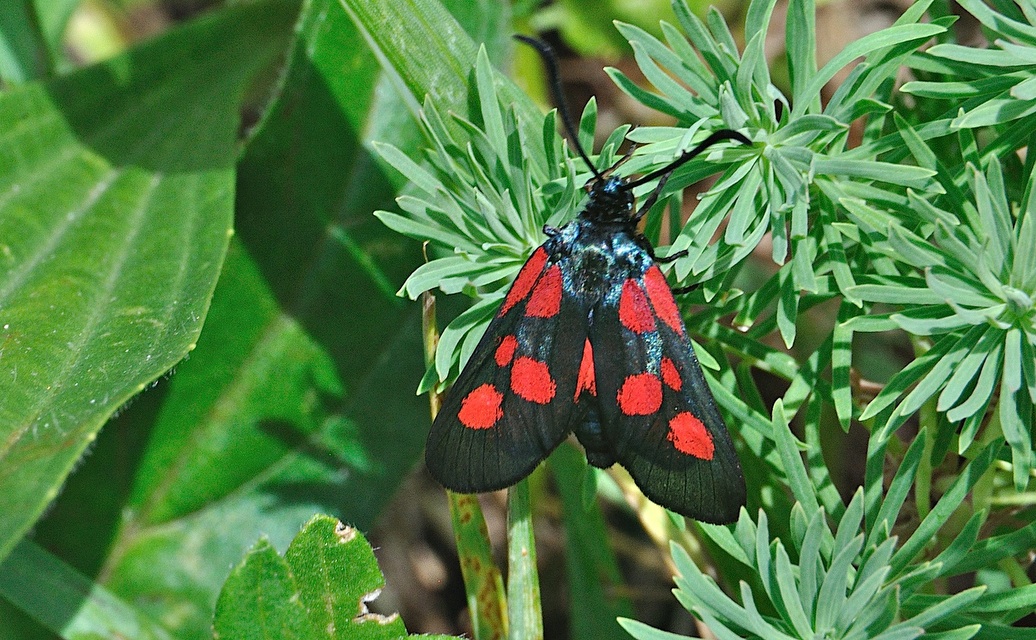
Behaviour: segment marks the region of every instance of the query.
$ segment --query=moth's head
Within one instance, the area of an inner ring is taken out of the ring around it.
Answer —
[[[582,215],[595,222],[629,222],[632,216],[633,208],[633,196],[624,179],[617,176],[611,175],[603,178],[593,180],[588,186],[589,190],[589,201]]]

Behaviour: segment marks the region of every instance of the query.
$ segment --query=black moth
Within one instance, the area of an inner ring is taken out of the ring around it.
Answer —
[[[429,471],[445,488],[464,493],[484,492],[511,486],[529,474],[573,431],[584,448],[590,464],[603,469],[619,462],[649,499],[675,512],[702,521],[723,524],[734,521],[746,499],[745,483],[735,450],[698,363],[670,287],[660,269],[651,244],[636,226],[657,199],[666,180],[676,168],[723,139],[752,144],[741,133],[719,130],[666,167],[633,181],[598,171],[580,146],[558,90],[556,63],[550,48],[539,40],[517,36],[543,55],[569,137],[595,176],[588,184],[589,201],[577,219],[560,228],[543,228],[548,237],[524,265],[462,373],[448,393],[427,437],[426,460]],[[634,209],[632,188],[658,178],[659,184],[638,211]]]

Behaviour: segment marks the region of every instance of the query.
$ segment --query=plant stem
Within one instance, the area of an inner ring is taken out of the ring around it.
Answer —
[[[508,572],[507,603],[509,626],[509,637],[513,640],[543,640],[543,627],[531,510],[531,503],[528,479],[524,479],[508,490]]]

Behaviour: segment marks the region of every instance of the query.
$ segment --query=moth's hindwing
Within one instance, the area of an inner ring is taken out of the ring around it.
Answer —
[[[628,267],[609,280],[609,290],[593,309],[593,321],[589,334],[595,365],[595,378],[603,439],[612,445],[616,457],[648,498],[678,513],[706,522],[727,523],[734,521],[746,499],[744,479],[732,442],[706,383],[668,283],[658,267],[646,260],[640,270]]]

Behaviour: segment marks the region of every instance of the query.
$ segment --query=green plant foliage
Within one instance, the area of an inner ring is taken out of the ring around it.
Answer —
[[[446,293],[465,291],[482,296],[479,302],[450,323],[441,335],[431,384],[459,372],[459,363],[467,360],[508,285],[539,241],[543,224],[560,224],[580,200],[576,170],[563,162],[569,157],[556,133],[554,117],[541,118],[537,137],[531,138],[514,108],[502,109],[487,56],[481,51],[475,73],[478,101],[483,128],[454,114],[450,120],[462,132],[454,135],[433,104],[427,102],[421,116],[422,128],[436,151],[427,155],[429,167],[421,167],[393,146],[379,146],[384,159],[412,182],[414,193],[399,197],[398,203],[408,216],[382,210],[375,213],[389,228],[405,235],[453,249],[453,254],[434,258],[412,273],[399,292],[413,298],[435,287]]]
[[[719,128],[735,128],[753,139],[753,147],[716,149],[675,172],[645,229],[649,236],[662,237],[662,209],[679,210],[681,190],[709,175],[720,174],[686,222],[670,221],[671,244],[658,252],[688,251],[674,266],[675,280],[703,285],[685,298],[697,311],[686,318],[689,330],[704,339],[700,355],[716,399],[737,429],[752,508],[733,529],[703,525],[669,534],[676,540],[695,534],[707,540],[720,584],[677,546],[678,599],[719,638],[1032,638],[1015,625],[1035,603],[1025,552],[1034,541],[1032,430],[1036,387],[1034,163],[1026,148],[1036,140],[1028,88],[1034,13],[1027,4],[962,2],[995,40],[988,52],[955,43],[954,18],[941,1],[914,2],[892,26],[853,42],[818,69],[814,2],[788,2],[785,33],[789,91],[772,83],[764,46],[776,1],[755,0],[744,11],[744,46],[717,11],[700,18],[681,1],[673,3],[678,26],[662,23],[661,38],[628,24],[618,24],[651,88],[640,86],[615,69],[609,73],[627,95],[677,120],[672,127],[617,128],[602,147],[596,166],[609,166],[624,137],[640,144],[621,172],[636,175],[664,165],[703,136]],[[416,185],[398,204],[405,214],[377,214],[393,229],[438,248],[401,290],[412,297],[433,289],[472,296],[478,301],[446,328],[422,391],[457,374],[519,266],[542,238],[539,227],[569,220],[580,207],[576,189],[590,176],[557,145],[552,117],[543,121],[543,145],[493,92],[500,84],[481,56],[473,74],[479,118],[448,117],[434,100],[422,112],[428,152],[416,157],[383,146],[383,157]],[[896,330],[906,335],[915,356],[889,373],[872,398],[856,382],[868,333]],[[854,422],[870,431],[865,452],[832,448],[834,421],[847,431]],[[835,484],[848,457],[864,465],[862,484],[847,505]],[[784,381],[773,409],[759,385],[759,371]],[[762,276],[748,266],[766,239],[773,270]],[[622,624],[638,638],[674,638],[629,619]],[[820,92],[845,66],[854,67],[824,102]],[[596,115],[592,102],[579,125],[586,145]],[[900,90],[898,76],[906,67],[918,75]]]
[[[272,2],[208,18],[112,61],[47,82],[28,83],[0,96],[0,232],[4,278],[0,282],[0,339],[5,375],[0,376],[0,513],[0,557],[5,556],[53,498],[77,459],[114,411],[194,349],[227,248],[232,218],[238,108],[247,80],[284,47],[293,13],[290,4]]]
[[[0,153],[24,162],[20,174],[9,175],[14,163],[0,163],[0,179],[23,189],[42,179],[29,208],[16,197],[0,214],[6,247],[31,232],[46,232],[44,213],[63,219],[62,201],[105,168],[96,150],[115,141],[137,150],[140,166],[123,167],[133,175],[154,173],[154,181],[137,180],[112,201],[132,213],[154,184],[185,187],[163,198],[163,207],[138,212],[156,242],[131,244],[113,213],[94,210],[86,219],[106,233],[76,237],[59,255],[77,256],[86,276],[124,250],[149,268],[137,289],[152,304],[175,299],[185,316],[171,326],[183,333],[149,338],[142,353],[117,332],[105,334],[95,353],[116,352],[113,363],[74,380],[83,394],[114,393],[103,407],[80,402],[78,408],[97,413],[96,428],[133,393],[177,362],[196,343],[190,357],[110,421],[33,534],[70,572],[164,632],[180,638],[210,638],[213,603],[228,572],[261,534],[282,549],[313,512],[332,512],[369,528],[419,454],[428,420],[427,403],[412,392],[422,372],[418,310],[398,299],[393,292],[420,260],[420,247],[404,245],[369,213],[390,203],[402,181],[388,174],[368,146],[368,134],[409,149],[417,132],[403,101],[394,93],[360,31],[337,0],[312,0],[304,8],[276,2],[216,11],[132,52],[133,66],[121,59],[56,80],[73,113],[90,112],[89,126],[51,143],[46,127],[4,141]],[[0,362],[18,364],[17,393],[28,391],[34,378],[20,358],[69,353],[67,331],[82,336],[69,285],[53,290],[63,314],[35,314],[35,342],[1,333]],[[29,527],[60,486],[63,475],[40,475],[20,465],[20,445],[0,455],[0,479],[25,486],[36,510],[5,505],[0,527]],[[36,465],[72,465],[94,434],[79,439],[42,430],[30,453]],[[18,597],[13,573],[0,572],[0,594],[55,634],[68,629],[35,599]],[[461,11],[478,39],[499,40],[505,20],[492,11],[472,12],[467,1]],[[103,628],[89,588],[57,612],[77,611],[76,628]],[[247,73],[263,67],[265,82],[252,88],[249,112],[261,117],[257,125],[242,132],[237,118]],[[0,636],[43,638],[46,631],[22,621],[5,602],[0,613]],[[117,313],[122,303],[96,308],[136,328],[155,328],[148,315]],[[30,83],[3,96],[1,102],[50,86]],[[81,146],[95,153],[53,174]],[[134,376],[125,394],[116,383],[123,374]],[[151,147],[171,164],[152,166]],[[56,110],[50,120],[57,129],[67,118]],[[33,564],[36,556],[12,557],[12,561]],[[212,171],[188,163],[212,160]],[[16,407],[12,391],[1,411]],[[52,276],[44,260],[38,278]],[[2,502],[17,496],[5,486]],[[167,63],[156,71],[151,58]],[[3,314],[18,310],[4,302]]]
[[[637,153],[645,162],[630,164],[631,169],[644,170],[663,164],[687,147],[693,133],[727,127],[747,132],[753,140],[765,142],[762,152],[749,159],[741,151],[735,164],[702,199],[672,245],[672,251],[686,250],[689,255],[677,261],[675,271],[680,280],[693,274],[710,294],[729,290],[740,265],[769,233],[772,259],[786,269],[781,288],[816,293],[832,289],[821,280],[833,277],[843,294],[862,265],[846,255],[843,235],[823,222],[836,216],[837,199],[865,189],[869,198],[905,204],[907,188],[923,193],[938,189],[933,170],[878,161],[879,145],[847,150],[850,123],[858,117],[890,111],[882,84],[919,45],[946,29],[939,24],[918,24],[929,2],[916,3],[893,27],[851,43],[820,70],[816,70],[812,4],[792,2],[787,17],[787,45],[793,88],[787,97],[772,83],[764,55],[764,44],[775,1],[751,2],[745,20],[745,33],[751,35],[740,54],[723,19],[714,11],[704,23],[682,3],[673,4],[683,32],[664,23],[665,43],[630,25],[617,25],[633,46],[637,63],[657,94],[640,87],[615,68],[608,71],[618,85],[632,97],[675,118],[681,126],[638,128],[630,137],[644,146]],[[798,302],[795,296],[784,296],[778,308],[778,329],[787,346],[795,342]],[[862,55],[863,60],[826,106],[820,106],[820,89],[845,65]],[[667,189],[677,191],[717,170],[706,157],[700,164],[676,172]],[[724,220],[727,224],[718,242],[712,242]]]
[[[103,587],[98,585],[31,541],[23,540],[0,566],[0,572],[3,576],[4,595],[9,602],[23,610],[33,612],[42,624],[58,633],[63,638],[78,639],[112,638],[122,637],[146,640],[172,640],[173,636],[162,626]],[[5,637],[14,637],[14,626]]]
[[[1024,3],[997,2],[988,5],[978,0],[962,0],[958,3],[982,25],[985,37],[991,42],[990,48],[978,48],[949,42],[937,44],[915,58],[911,66],[918,70],[931,72],[943,79],[912,81],[902,88],[903,92],[934,99],[951,100],[952,113],[947,113],[953,127],[972,128],[1012,123],[1031,133],[1033,129],[1032,118],[1018,122],[1036,112],[1036,15],[1031,6]]]
[[[745,510],[734,529],[703,525],[703,533],[753,571],[752,582],[741,581],[738,601],[733,599],[697,567],[682,547],[673,544],[673,556],[678,571],[676,597],[720,638],[800,639],[819,638],[855,639],[936,637],[963,638],[977,637],[1006,638],[1030,637],[1009,625],[1036,604],[1036,590],[1016,589],[1009,598],[980,585],[952,594],[930,594],[931,584],[963,575],[975,568],[968,556],[998,547],[1000,558],[1017,552],[1019,536],[1028,544],[1036,543],[1036,528],[1030,526],[1017,532],[978,541],[978,534],[987,521],[988,511],[974,512],[959,531],[948,517],[962,507],[965,497],[991,465],[1003,441],[992,441],[964,470],[927,517],[901,541],[891,533],[903,512],[904,498],[916,475],[924,438],[917,439],[894,476],[877,517],[866,518],[864,490],[858,490],[836,523],[818,502],[809,484],[798,484],[800,492],[781,536],[771,531],[767,514],[761,510],[754,522]],[[634,620],[620,621],[633,636],[641,640],[671,637]],[[800,460],[791,459],[788,466],[791,475],[806,476]],[[918,557],[927,546],[930,559]],[[942,528],[951,528],[946,537],[940,535]],[[779,404],[774,417],[779,423]]]
[[[217,601],[214,622],[215,638],[254,639],[290,639],[393,640],[411,637],[421,637],[430,640],[447,640],[456,636],[408,636],[402,621],[396,614],[386,616],[370,613],[367,608],[385,584],[372,549],[364,536],[355,529],[326,516],[315,516],[292,541],[282,558],[265,538],[256,543],[228,578]]]
[[[996,420],[1012,449],[1016,487],[1023,491],[1033,466],[1031,426],[1036,395],[1036,265],[1032,248],[1036,246],[1036,205],[1033,200],[1036,183],[1026,171],[1027,191],[1018,216],[1013,215],[998,161],[989,163],[985,174],[969,164],[966,175],[969,198],[949,212],[925,205],[937,217],[932,234],[925,238],[892,221],[885,228],[879,249],[911,269],[911,275],[884,278],[856,288],[857,296],[868,301],[909,305],[882,318],[871,316],[855,318],[855,322],[871,331],[898,327],[918,336],[932,336],[932,349],[891,380],[860,417],[868,420],[899,399],[885,430],[897,426],[929,400],[937,399],[936,407],[951,422],[964,424],[958,443],[959,453],[970,447],[994,394],[998,392]],[[857,201],[850,206],[862,210],[868,205]]]

